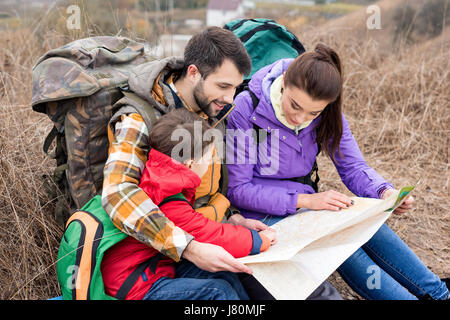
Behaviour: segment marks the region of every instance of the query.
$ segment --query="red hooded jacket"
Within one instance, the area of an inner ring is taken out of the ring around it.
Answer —
[[[236,226],[229,224],[223,224],[207,219],[201,214],[195,211],[189,203],[180,200],[169,202],[160,206],[160,210],[176,225],[193,236],[198,241],[221,246],[236,258],[259,253],[262,243],[261,237],[257,232],[241,226]],[[147,193],[154,203],[158,205],[166,198],[181,192],[189,202],[193,205],[196,189],[201,184],[201,179],[192,171],[180,163],[152,148],[139,186]],[[127,237],[106,251],[101,264],[101,269],[106,293],[111,296],[115,296],[128,277],[142,264],[159,254],[157,250],[131,237]],[[144,269],[126,294],[125,299],[130,300],[141,300],[149,290],[154,282],[163,277],[175,278],[175,262],[169,258],[163,257],[157,261],[155,266]],[[149,215],[149,219],[158,224],[158,217]]]

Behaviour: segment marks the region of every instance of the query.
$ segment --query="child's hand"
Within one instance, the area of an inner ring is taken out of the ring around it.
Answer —
[[[269,227],[260,221],[259,220],[251,219],[245,219],[242,223],[241,225],[249,229],[255,230],[258,231],[263,231],[269,229]]]
[[[276,230],[271,228],[268,228],[264,230],[259,232],[259,234],[264,236],[268,238],[270,241],[270,245],[274,245],[277,241],[276,234]]]
[[[243,215],[237,214],[235,214],[230,217],[228,221],[233,224],[242,226],[252,230],[261,231],[268,229],[269,227],[260,221],[259,220],[251,219],[247,219],[242,216]]]

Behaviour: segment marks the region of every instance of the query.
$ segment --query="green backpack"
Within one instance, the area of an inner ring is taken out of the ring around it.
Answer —
[[[32,72],[32,107],[34,111],[46,114],[54,124],[43,145],[44,152],[48,154],[52,142],[56,139],[56,148],[52,155],[57,164],[52,177],[47,177],[49,192],[55,201],[55,218],[63,227],[71,213],[83,206],[96,195],[101,194],[103,179],[103,169],[107,159],[109,144],[107,129],[109,121],[122,105],[128,105],[143,117],[149,130],[159,114],[145,101],[127,90],[130,69],[153,59],[144,52],[144,45],[123,37],[99,36],[74,41],[63,46],[49,51],[37,61]]]
[[[64,300],[107,300],[124,299],[133,285],[146,268],[156,265],[162,255],[160,253],[139,265],[136,269],[125,281],[115,297],[109,296],[105,292],[101,270],[101,262],[105,252],[114,245],[127,237],[125,233],[121,232],[113,223],[111,219],[102,206],[101,196],[97,195],[86,204],[82,209],[75,212],[67,222],[65,231],[60,244],[57,261],[57,276]],[[160,205],[172,201],[189,201],[180,193],[164,199]]]
[[[226,24],[224,28],[233,32],[243,43],[252,61],[252,68],[251,72],[244,80],[249,80],[255,72],[266,66],[271,64],[280,59],[285,58],[295,58],[299,55],[305,52],[305,48],[294,34],[288,30],[285,26],[278,24],[275,20],[260,18],[258,19],[240,19],[232,21]]]

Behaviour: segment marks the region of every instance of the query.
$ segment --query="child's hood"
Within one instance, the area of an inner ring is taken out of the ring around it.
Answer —
[[[186,166],[172,158],[154,149],[152,149],[149,154],[147,162],[139,185],[149,196],[156,205],[157,205],[167,197],[175,194],[182,193],[192,204],[194,201],[196,188],[200,185],[201,181],[200,177]]]

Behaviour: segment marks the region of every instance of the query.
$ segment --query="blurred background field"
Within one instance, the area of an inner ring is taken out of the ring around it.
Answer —
[[[0,299],[45,299],[59,294],[55,263],[62,230],[52,216],[55,199],[49,195],[44,177],[52,174],[55,163],[42,152],[43,139],[53,126],[48,118],[31,110],[31,68],[38,58],[48,50],[75,39],[97,35],[124,35],[145,43],[147,48],[155,57],[181,53],[188,37],[218,19],[214,10],[229,14],[272,18],[285,25],[296,34],[309,51],[320,41],[336,49],[343,61],[345,82],[344,111],[356,139],[368,163],[397,187],[417,183],[415,209],[403,216],[393,216],[387,222],[431,269],[441,277],[450,277],[450,246],[449,161],[450,139],[450,0],[318,1],[236,1],[237,7],[218,8],[209,0],[118,0],[104,1],[2,0],[0,4],[0,288]],[[320,190],[333,188],[348,194],[330,160],[319,156]],[[368,29],[367,21],[371,14],[365,10],[374,3],[380,9],[381,29]],[[346,299],[361,299],[334,273],[330,279]],[[71,4],[80,7],[80,29],[69,29],[67,21],[72,14],[66,10]]]

